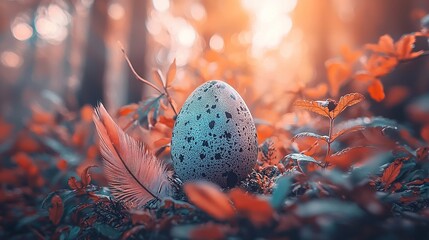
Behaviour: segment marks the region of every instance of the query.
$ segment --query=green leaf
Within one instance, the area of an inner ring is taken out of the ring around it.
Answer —
[[[96,223],[93,225],[96,230],[101,234],[109,239],[117,239],[121,236],[121,232],[118,231],[110,226],[106,224],[98,223]]]
[[[292,179],[293,175],[285,175],[278,179],[274,188],[271,200],[271,204],[273,208],[278,209],[282,207],[287,196],[290,192],[291,191]]]
[[[380,117],[370,117],[372,118],[364,117],[360,117],[362,118],[358,118],[342,122],[336,125],[334,129],[335,134],[333,136],[339,137],[339,136],[351,131],[351,132],[356,131],[362,130],[366,128],[384,128],[382,129],[389,128],[398,129],[398,127],[401,127],[398,123],[392,120],[386,118]]]
[[[285,164],[287,164],[291,159],[295,161],[298,166],[303,173],[307,173],[307,169],[302,167],[304,167],[306,166],[302,164],[305,163],[314,163],[320,166],[321,166],[321,163],[313,158],[309,156],[303,154],[297,153],[293,153],[285,156],[280,162],[282,162]]]
[[[342,201],[334,199],[317,199],[309,202],[298,205],[296,211],[299,216],[304,217],[314,217],[320,215],[325,215],[332,216],[345,219],[355,218],[363,216],[364,214],[363,210],[356,205],[355,203],[347,202]]]
[[[138,117],[138,121],[141,126],[146,129],[149,129],[149,117],[150,117],[151,124],[155,125],[157,123],[160,110],[160,102],[165,95],[163,94],[160,95],[156,97],[150,98],[145,101],[140,102],[139,106],[137,110]],[[148,114],[152,113],[152,114],[151,118]]]
[[[302,132],[297,134],[292,138],[292,142],[296,140],[297,139],[301,138],[306,137],[314,138],[322,140],[326,142],[328,141],[328,136],[323,136],[315,133],[309,132]]]

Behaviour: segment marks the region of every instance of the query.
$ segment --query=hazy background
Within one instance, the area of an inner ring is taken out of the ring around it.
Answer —
[[[73,111],[86,104],[95,104],[101,100],[112,111],[127,103],[137,102],[147,95],[142,84],[131,75],[117,41],[122,43],[136,69],[141,75],[150,80],[152,68],[160,68],[163,72],[176,57],[178,68],[176,85],[186,87],[197,78],[201,80],[234,78],[238,82],[247,81],[238,77],[237,72],[245,72],[246,76],[257,89],[275,97],[299,84],[308,83],[310,87],[326,80],[324,61],[338,55],[344,46],[354,49],[362,47],[365,43],[376,42],[378,37],[387,33],[397,40],[402,34],[420,30],[420,20],[429,10],[429,2],[424,0],[266,0],[219,0],[215,1],[179,0],[149,0],[1,0],[0,5],[0,109],[3,118],[18,122],[28,113],[27,108],[38,104],[48,110],[55,105],[61,105]],[[385,85],[407,85],[412,93],[409,98],[426,93],[429,85],[427,58],[421,58],[414,65],[398,70]],[[406,102],[397,109],[389,109],[379,105],[380,111],[400,119]],[[426,47],[427,43],[416,42],[419,47]],[[219,58],[225,60],[224,64],[220,64]],[[248,85],[244,84],[242,93]]]

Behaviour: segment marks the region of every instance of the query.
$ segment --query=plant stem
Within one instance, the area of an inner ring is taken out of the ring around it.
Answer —
[[[165,95],[166,93],[167,100],[169,103],[169,104],[171,107],[175,115],[175,119],[176,118],[178,114],[176,108],[175,108],[173,103],[172,102],[170,95],[167,89],[167,87],[164,87]]]
[[[328,157],[330,156],[331,146],[332,141],[331,143],[332,134],[333,130],[334,118],[329,118],[330,122],[329,123],[329,131],[327,145],[327,149],[325,159],[324,169],[325,167],[326,169]]]
[[[118,42],[119,45],[124,55],[126,61],[135,77],[139,80],[148,85],[157,91],[161,94],[165,94],[166,97],[168,102],[172,109],[175,115],[176,118],[178,114],[176,109],[173,104],[169,93],[166,86],[163,86],[164,93],[161,89],[160,89],[154,84],[145,79],[138,74],[134,68],[131,62],[126,53],[124,48],[120,42]]]
[[[132,72],[137,79],[148,85],[160,93],[163,94],[163,93],[157,86],[150,82],[145,79],[138,74],[134,68],[123,47],[124,46],[120,45],[121,51],[123,52],[125,59],[127,62]]]

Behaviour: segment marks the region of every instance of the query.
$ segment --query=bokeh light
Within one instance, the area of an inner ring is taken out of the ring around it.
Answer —
[[[109,15],[112,19],[117,20],[121,19],[124,16],[125,12],[125,11],[122,5],[118,3],[113,3],[109,5],[108,12]]]
[[[0,58],[1,63],[5,66],[11,68],[16,68],[21,66],[23,61],[21,57],[19,55],[12,51],[5,51],[1,53]]]
[[[67,26],[70,21],[70,17],[68,13],[62,9],[59,5],[55,4],[51,4],[47,7],[42,6],[38,8],[35,24],[38,35],[43,39],[53,44],[57,44],[63,41],[67,37],[68,33]]]

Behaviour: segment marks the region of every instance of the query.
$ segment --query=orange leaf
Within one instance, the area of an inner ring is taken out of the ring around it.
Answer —
[[[401,169],[403,165],[403,162],[401,161],[395,161],[387,167],[384,171],[381,178],[381,182],[384,184],[385,188],[388,188],[396,179],[399,174]]]
[[[68,180],[68,184],[71,189],[74,190],[78,190],[83,188],[82,184],[79,180],[78,182],[75,177],[70,177]]]
[[[2,142],[6,140],[10,135],[11,134],[13,129],[13,125],[6,122],[4,122],[0,117],[0,142]]]
[[[386,93],[385,105],[388,107],[392,107],[397,105],[401,103],[410,95],[410,91],[407,87],[403,86],[393,86],[391,87],[390,87],[387,94]]]
[[[352,72],[350,66],[346,63],[341,62],[337,61],[328,60],[327,62],[326,60],[325,66],[327,71],[327,75],[330,86],[330,94],[333,96],[337,96],[339,92],[340,87],[343,85],[350,76]]]
[[[352,106],[359,103],[365,99],[365,98],[362,94],[358,93],[351,93],[341,97],[337,105],[332,112],[331,115],[332,118],[335,118],[348,107]]]
[[[301,109],[311,111],[318,114],[326,117],[330,117],[329,109],[328,109],[327,105],[327,101],[315,101],[301,100],[297,100],[294,102],[294,106]]]
[[[395,45],[396,49],[396,56],[401,60],[405,60],[415,58],[419,56],[424,52],[420,51],[412,53],[415,41],[415,36],[413,35],[408,34],[401,37],[401,39],[397,41]]]
[[[165,80],[160,70],[159,69],[155,69],[153,72],[153,77],[161,86],[165,86],[166,84]]]
[[[169,138],[161,138],[157,140],[153,143],[155,148],[158,148],[166,145],[170,143],[171,139]]]
[[[268,201],[258,198],[255,196],[246,193],[242,190],[238,188],[233,188],[229,193],[229,195],[234,204],[234,205],[239,213],[250,219],[255,226],[264,226],[268,225],[273,218],[274,211]]]
[[[86,122],[92,122],[93,110],[92,106],[88,105],[84,105],[81,109],[80,111],[81,119]]]
[[[365,67],[369,73],[375,77],[378,77],[383,76],[389,73],[395,68],[398,63],[398,59],[395,57],[389,57],[381,56],[374,54],[368,60],[365,66]]]
[[[365,71],[359,71],[354,75],[354,79],[358,81],[366,82],[369,81],[374,80],[375,77],[369,73]]]
[[[176,72],[176,60],[175,58],[169,67],[167,74],[167,77],[165,85],[166,88],[170,86],[175,78]]]
[[[368,87],[368,91],[372,99],[373,99],[378,102],[382,101],[385,97],[385,95],[383,85],[380,80],[376,79],[376,80],[372,82],[372,84]]]
[[[218,220],[225,220],[229,219],[235,215],[235,212],[233,208],[227,195],[222,192],[217,186],[212,183],[206,182],[189,182],[184,184],[183,188],[190,201],[198,207],[210,215]]]
[[[168,118],[162,115],[162,116],[159,117],[159,121],[158,122],[163,124],[172,129],[174,126],[175,120],[171,118]]]
[[[389,35],[385,34],[379,38],[379,40],[377,44],[366,44],[365,47],[367,49],[376,52],[387,54],[393,54],[395,53],[395,49],[393,39]]]
[[[320,83],[322,84],[319,84],[315,87],[311,88],[303,89],[303,91],[302,91],[305,96],[312,99],[317,99],[322,97],[325,96],[328,90],[328,86],[324,83]]]
[[[272,126],[266,125],[258,125],[257,128],[257,134],[258,142],[260,143],[264,141],[266,139],[270,137],[274,134],[274,128]]]
[[[89,169],[93,167],[98,167],[95,165],[90,165],[92,166],[88,166],[82,171],[81,176],[81,180],[83,187],[84,187],[88,186],[91,181],[91,177],[89,173]]]
[[[225,238],[225,234],[222,228],[222,225],[215,224],[208,222],[210,223],[199,225],[201,226],[196,227],[190,231],[190,239],[223,239]]]
[[[343,58],[346,62],[352,64],[361,57],[362,53],[362,51],[358,50],[355,51],[350,49],[348,46],[342,46],[340,50]]]
[[[67,170],[68,164],[66,160],[64,159],[60,159],[58,160],[56,165],[59,170],[63,171]]]
[[[130,104],[125,106],[124,106],[119,109],[118,111],[118,115],[121,116],[125,116],[131,114],[129,113],[134,113],[138,108],[139,107],[138,104]]]
[[[64,210],[64,208],[62,200],[60,196],[56,195],[55,194],[51,200],[51,206],[48,211],[49,211],[49,218],[52,222],[54,225],[58,225],[60,223]]]

